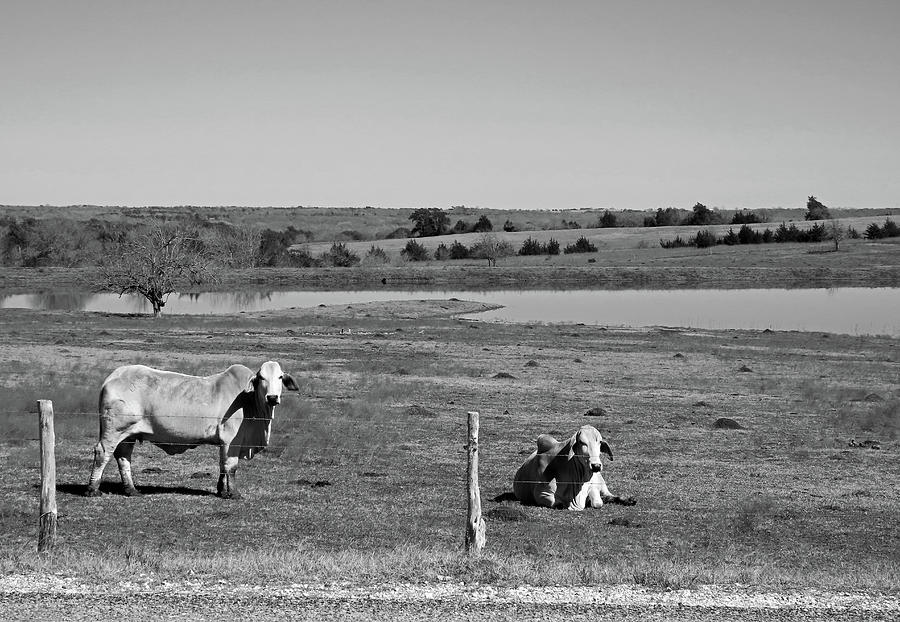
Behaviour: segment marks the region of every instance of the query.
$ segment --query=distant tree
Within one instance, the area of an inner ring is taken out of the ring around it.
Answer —
[[[524,256],[531,256],[544,254],[544,247],[541,243],[529,236],[523,243],[518,252],[519,255]]]
[[[544,252],[549,255],[560,255],[560,245],[558,241],[551,237],[545,246]]]
[[[334,242],[329,250],[321,256],[324,264],[336,267],[351,267],[359,264],[361,260],[358,254],[347,248],[345,244],[341,242]]]
[[[658,208],[653,219],[653,224],[648,226],[676,226],[681,223],[681,211],[676,208],[670,207],[665,209]],[[645,218],[645,226],[647,226],[647,221]]]
[[[755,212],[749,211],[746,212],[738,211],[733,216],[730,224],[734,225],[745,224],[751,224],[763,222]]]
[[[489,218],[485,215],[481,215],[473,228],[473,232],[483,233],[492,231],[493,226]]]
[[[436,236],[444,234],[449,227],[449,218],[446,212],[439,208],[420,208],[415,210],[410,214],[409,219],[414,222],[412,233],[413,236],[427,237]]]
[[[504,223],[503,227],[503,231],[506,232],[514,232],[519,230],[517,226],[514,223],[507,219]]]
[[[442,241],[435,250],[434,254],[434,258],[441,261],[450,259],[450,249]]]
[[[598,227],[603,228],[613,228],[617,226],[617,220],[615,215],[607,210],[606,209],[598,222]]]
[[[124,240],[108,249],[106,258],[100,267],[98,286],[102,289],[120,294],[138,293],[150,302],[155,317],[159,315],[169,296],[180,287],[198,285],[218,280],[212,269],[212,258],[204,252],[197,232],[173,226],[157,225],[147,230],[137,230],[130,232]]]
[[[451,233],[458,234],[468,233],[468,232],[472,231],[471,225],[465,221],[459,218],[451,230]]]
[[[875,239],[879,239],[884,236],[882,236],[882,232],[880,226],[876,223],[873,222],[868,225],[865,232],[865,238],[871,240]]]
[[[401,251],[401,255],[405,257],[409,261],[425,261],[429,259],[429,255],[427,249],[421,244],[412,239],[407,241],[405,248]]]
[[[704,226],[712,224],[713,218],[713,212],[703,204],[698,202],[692,209],[693,213],[689,218],[687,224],[691,225]]]
[[[389,262],[389,259],[386,252],[380,247],[373,244],[367,252],[365,258],[365,263],[380,264],[385,264]]]
[[[834,245],[834,250],[835,252],[839,251],[839,245],[846,235],[846,231],[842,225],[837,221],[831,218],[829,227],[830,231],[830,236]]]
[[[889,218],[887,218],[882,228],[882,233],[883,237],[887,238],[896,237],[900,237],[900,227],[894,221]]]
[[[491,233],[484,233],[478,241],[474,244],[470,250],[470,256],[474,258],[487,260],[489,266],[496,266],[497,259],[515,254],[515,251],[509,242],[501,240],[495,235]]]
[[[566,246],[564,250],[564,254],[580,253],[593,252],[597,252],[598,248],[585,237],[581,235],[575,243]]]
[[[830,216],[828,208],[814,197],[809,195],[807,203],[807,212],[805,216],[805,220],[825,220],[830,219]]]
[[[450,253],[450,259],[456,260],[461,259],[467,259],[470,254],[468,247],[458,241],[454,241],[450,247],[449,251]]]
[[[706,248],[715,246],[717,243],[716,235],[708,229],[704,230],[698,231],[693,240],[694,244],[697,248]]]

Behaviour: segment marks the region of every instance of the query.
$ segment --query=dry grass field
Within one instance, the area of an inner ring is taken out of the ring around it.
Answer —
[[[131,579],[140,583],[189,578],[259,583],[304,581],[477,581],[497,584],[580,585],[631,583],[661,588],[733,582],[770,589],[801,587],[896,592],[900,583],[900,373],[897,339],[811,333],[669,329],[616,330],[584,325],[520,325],[462,321],[453,316],[473,308],[471,302],[445,302],[389,303],[292,310],[226,317],[174,316],[159,318],[83,313],[0,310],[0,388],[2,392],[0,462],[4,484],[0,497],[0,573],[47,572],[99,581]],[[205,446],[171,458],[151,445],[138,446],[134,467],[141,498],[122,497],[114,464],[107,471],[101,499],[82,498],[96,438],[96,394],[105,375],[122,363],[140,363],[197,374],[214,373],[237,361],[252,367],[268,359],[278,360],[302,385],[276,413],[271,448],[239,468],[245,499],[226,501],[214,496],[218,452]],[[533,508],[491,499],[511,489],[511,477],[541,432],[567,435],[585,422],[596,426],[611,443],[617,458],[604,471],[612,491],[638,499],[635,507],[610,506],[580,513]],[[53,399],[57,423],[59,546],[52,555],[37,557],[38,451],[34,400]],[[465,514],[465,423],[467,410],[481,412],[481,486],[487,529],[487,548],[479,559],[462,555]],[[734,418],[744,430],[714,429],[718,417]]]

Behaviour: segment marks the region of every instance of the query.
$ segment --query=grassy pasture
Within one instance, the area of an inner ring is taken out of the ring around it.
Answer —
[[[582,584],[637,583],[661,588],[735,582],[761,586],[896,591],[900,581],[900,436],[897,339],[801,333],[664,329],[614,330],[578,325],[512,325],[459,321],[451,314],[472,309],[471,303],[447,301],[302,309],[227,317],[133,317],[98,314],[1,310],[0,361],[3,365],[0,454],[4,486],[0,494],[0,572],[49,571],[99,580],[197,578],[248,582],[440,580],[446,578],[507,584]],[[236,361],[253,366],[271,357],[301,380],[301,394],[289,396],[276,414],[272,447],[238,469],[245,499],[227,502],[214,497],[217,451],[205,446],[171,458],[150,445],[138,446],[133,469],[142,498],[121,497],[114,464],[108,467],[101,499],[82,498],[96,436],[95,396],[104,376],[118,364],[138,362],[198,374],[213,373]],[[511,489],[511,477],[541,432],[567,435],[586,422],[595,425],[610,440],[617,458],[604,471],[612,491],[638,499],[635,507],[610,506],[581,513],[530,508],[491,499]],[[51,556],[36,558],[38,453],[33,402],[38,398],[54,399],[58,440],[59,549]],[[485,555],[475,560],[461,555],[465,517],[465,413],[481,411],[481,478],[488,539]],[[724,415],[740,422],[745,430],[714,430],[713,422]],[[601,417],[583,415],[597,405],[606,411]],[[877,441],[881,449],[858,446],[867,440]]]
[[[692,237],[700,230],[710,230],[718,237],[725,235],[729,229],[739,230],[741,225],[710,225],[706,226],[687,226],[598,228],[531,230],[507,232],[498,229],[489,233],[499,240],[509,242],[517,251],[529,237],[543,244],[552,238],[557,240],[562,248],[573,243],[581,237],[585,237],[597,247],[599,252],[610,253],[650,249],[659,249],[672,256],[673,250],[660,249],[660,240],[670,240],[678,236],[684,239]],[[344,243],[346,247],[362,256],[374,245],[381,248],[393,258],[400,258],[400,252],[411,238],[398,238],[361,241]],[[467,233],[417,238],[413,238],[432,252],[442,243],[449,247],[456,241],[468,247],[478,242],[485,234],[481,233]],[[844,228],[853,227],[862,235],[869,224],[874,223],[882,225],[887,217],[879,211],[878,215],[864,215],[834,219]],[[327,240],[296,245],[315,256],[329,250],[333,242]],[[780,221],[748,225],[752,230],[763,231],[768,228],[774,231],[780,226]],[[806,229],[816,223],[830,225],[830,221],[803,221],[802,214],[794,224],[801,229]],[[567,260],[583,262],[584,259],[571,258]],[[806,250],[817,245],[805,244]],[[765,247],[778,246],[783,244],[769,244]]]

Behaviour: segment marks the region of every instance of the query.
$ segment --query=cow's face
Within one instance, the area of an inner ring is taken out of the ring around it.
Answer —
[[[273,361],[264,362],[257,372],[250,380],[248,390],[252,391],[271,408],[281,403],[281,396],[284,389],[299,391],[299,388],[291,376],[283,372],[279,364]]]
[[[584,460],[588,461],[592,472],[598,472],[602,471],[601,453],[606,453],[612,461],[613,455],[609,444],[603,440],[601,435],[598,430],[591,426],[584,426],[578,430],[575,436],[575,441],[572,450],[574,454]]]

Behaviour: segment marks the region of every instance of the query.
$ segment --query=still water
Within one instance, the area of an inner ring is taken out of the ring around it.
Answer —
[[[555,322],[634,327],[651,326],[672,326],[715,329],[730,328],[817,331],[853,334],[884,334],[900,336],[900,288],[837,288],[830,289],[642,290],[580,290],[404,291],[382,290],[360,291],[291,291],[173,294],[168,301],[163,314],[229,314],[254,311],[390,300],[446,299],[454,298],[504,305],[501,309],[470,316],[477,319],[522,322]],[[0,299],[0,308],[21,308],[94,311],[120,313],[147,313],[151,311],[145,300],[137,296],[117,296],[113,294],[48,293],[5,296]]]

